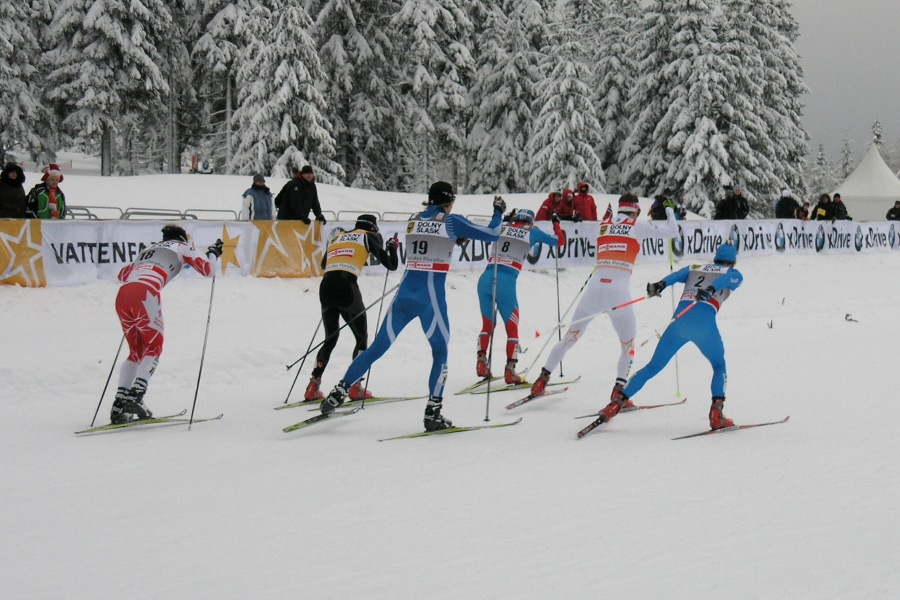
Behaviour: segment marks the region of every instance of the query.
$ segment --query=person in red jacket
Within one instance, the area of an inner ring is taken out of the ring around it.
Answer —
[[[553,214],[557,214],[561,220],[571,220],[573,216],[571,202],[567,203],[563,202],[563,195],[558,191],[554,191],[549,194],[547,199],[543,202],[536,215],[535,221],[551,221]]]
[[[573,199],[573,220],[577,222],[580,221],[597,221],[597,211],[595,201],[592,195],[588,194],[589,186],[587,182],[581,182],[578,186],[578,192]]]

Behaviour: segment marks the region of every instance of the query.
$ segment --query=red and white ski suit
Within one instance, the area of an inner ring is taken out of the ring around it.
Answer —
[[[136,261],[121,270],[117,278],[123,283],[118,292],[115,305],[129,349],[129,356],[122,366],[119,376],[119,388],[132,388],[136,379],[148,381],[156,366],[163,350],[164,330],[160,293],[163,287],[183,269],[184,265],[189,265],[202,275],[211,276],[215,271],[216,263],[212,262],[201,252],[191,247],[188,243],[174,240],[153,243],[142,251]]]
[[[667,220],[665,224],[637,221],[637,217],[623,212],[607,216],[602,223],[597,243],[597,265],[581,299],[574,312],[571,325],[562,340],[553,347],[544,368],[552,372],[598,314],[631,300],[630,283],[632,271],[641,251],[642,240],[649,237],[668,239],[678,235],[678,226],[672,209],[666,208]],[[634,340],[636,333],[636,319],[632,306],[607,313],[620,340],[621,352],[617,367],[617,380],[624,384],[627,379],[634,355]]]

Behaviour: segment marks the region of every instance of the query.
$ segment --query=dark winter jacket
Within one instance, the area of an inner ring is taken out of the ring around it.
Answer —
[[[833,212],[833,218],[836,220],[851,220],[846,207],[842,200],[838,199],[839,200],[832,200],[831,204]]]
[[[743,196],[732,192],[717,204],[714,219],[717,220],[739,220],[747,218],[749,211],[749,205],[747,201]]]
[[[790,196],[783,196],[776,202],[775,209],[775,217],[779,219],[792,219],[797,218],[797,211],[800,207],[799,202]]]
[[[277,220],[300,220],[310,224],[309,214],[311,210],[317,219],[324,222],[318,197],[315,181],[307,181],[298,175],[287,183],[275,198],[275,205],[278,210]]]
[[[895,206],[888,210],[886,214],[886,220],[893,221],[900,221],[900,206],[895,205]]]
[[[813,220],[826,221],[830,221],[834,220],[834,211],[833,204],[828,196],[820,197],[819,201],[813,209]]]
[[[21,167],[14,163],[8,162],[0,174],[0,218],[26,218],[26,194],[24,190],[25,175]],[[11,175],[14,171],[16,175],[14,180]]]

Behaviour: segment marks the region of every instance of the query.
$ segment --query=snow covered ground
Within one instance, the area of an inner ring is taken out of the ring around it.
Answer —
[[[587,421],[572,419],[606,405],[619,344],[603,316],[563,361],[564,374],[583,378],[567,392],[505,412],[519,392],[484,395],[447,396],[445,413],[458,424],[499,423],[522,415],[522,423],[512,428],[389,442],[377,439],[420,430],[424,400],[373,406],[352,417],[286,435],[281,428],[312,415],[302,408],[276,412],[294,378],[284,367],[305,352],[318,321],[317,280],[217,279],[196,416],[226,415],[219,422],[118,432],[80,439],[72,433],[89,425],[121,337],[113,306],[117,286],[108,282],[54,289],[0,288],[2,331],[0,418],[0,533],[0,597],[13,599],[188,598],[551,598],[571,596],[654,599],[886,599],[900,597],[900,466],[896,441],[900,280],[896,253],[852,256],[779,256],[739,261],[746,283],[725,305],[719,319],[730,363],[727,414],[741,424],[792,417],[786,425],[679,441],[670,438],[707,428],[710,367],[692,346],[678,356],[678,382],[674,363],[635,398],[642,403],[672,401],[679,388],[689,401],[682,406],[622,415],[580,441],[574,435]],[[191,408],[198,376],[211,282],[186,278],[173,281],[163,293],[167,330],[165,351],[146,400],[158,415]],[[236,207],[247,179],[218,176],[165,176],[105,179],[71,176],[62,187],[95,194],[91,202],[73,198],[73,204],[115,204],[124,196],[171,205],[196,180],[229,193],[216,201]],[[448,297],[453,328],[448,391],[456,391],[474,380],[475,343],[481,320],[475,303],[478,272],[450,274]],[[370,388],[378,394],[424,394],[430,357],[421,329],[413,323],[371,373]],[[522,366],[531,365],[557,318],[556,280],[553,272],[525,272],[520,278]],[[673,308],[668,293],[638,304],[638,368],[647,362]],[[382,210],[386,195],[348,191],[333,202],[348,210]],[[324,378],[330,388],[349,362],[353,336],[344,334]],[[563,310],[589,274],[587,268],[559,273]],[[638,265],[632,292],[669,272],[664,265]],[[360,280],[367,303],[381,295],[385,274],[376,271]],[[414,209],[420,198],[394,195],[404,211]],[[311,368],[308,361],[292,399],[299,399]],[[106,396],[98,420],[106,420],[111,399]]]

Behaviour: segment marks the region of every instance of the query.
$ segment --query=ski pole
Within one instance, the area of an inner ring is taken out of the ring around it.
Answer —
[[[556,284],[556,288],[557,310],[558,322],[562,321],[561,312],[559,277],[558,251],[558,247],[554,249],[555,270]],[[563,361],[561,360],[559,365],[560,369],[560,377],[564,377],[563,368]],[[561,329],[558,329],[558,341],[561,342],[562,338]]]
[[[284,402],[286,405],[298,380],[299,376],[303,369],[305,363],[305,359],[308,354],[310,349],[319,330],[323,323],[323,316],[320,316],[320,319],[312,337],[311,338],[308,346],[307,353],[304,357],[297,372],[290,388]]]
[[[676,398],[681,398],[680,381],[680,370],[679,366],[678,353],[676,353],[675,358],[676,393]],[[668,245],[670,268],[670,275],[674,270],[674,256],[672,246],[672,241],[670,238]],[[674,313],[676,306],[674,288],[672,288],[670,294],[672,310]]]
[[[202,349],[200,365],[190,417],[188,425],[188,430],[190,430],[192,425],[199,389],[206,352],[209,328],[216,280],[216,276],[213,274],[211,288],[208,312],[204,338],[203,349]]]
[[[380,327],[383,305],[383,300],[386,294],[387,283],[390,272],[391,271],[386,269],[382,295],[379,302],[379,309],[376,321],[375,331],[377,332]],[[371,371],[371,364],[367,371],[362,389],[362,398],[360,406],[360,409],[364,409],[366,397],[367,387]],[[393,236],[393,240],[398,240],[398,233]]]
[[[596,312],[566,324],[561,322],[556,325],[555,328],[561,330],[561,328],[568,327],[596,318],[598,316],[612,312],[626,307],[647,299],[649,296],[643,296],[610,308]],[[550,337],[544,342],[531,366],[533,365],[549,343]]]
[[[90,426],[93,427],[103,399],[114,371],[117,361],[125,339],[125,335],[124,332],[119,345],[107,379],[102,392]]]
[[[489,338],[488,363],[488,376],[486,400],[486,411],[484,421],[490,421],[489,412],[491,385],[493,377],[491,372],[493,348],[493,339],[496,328],[496,316],[499,311],[497,310],[496,303],[498,284],[498,267],[499,263],[498,258],[499,242],[499,238],[493,242],[494,246],[493,259],[494,263],[493,284],[491,306],[491,330]]]
[[[559,320],[557,326],[560,326],[562,319],[566,317],[586,287],[596,270],[595,267],[590,273],[581,287],[562,316]],[[545,342],[540,351],[536,354],[535,358],[532,362],[521,374],[526,374],[533,368],[546,346],[548,342]]]
[[[345,323],[334,332],[326,337],[323,341],[308,350],[307,352],[292,363],[286,366],[286,370],[290,370],[313,351],[316,350],[327,341],[338,334],[343,329],[349,325],[349,323]],[[397,284],[380,297],[382,298],[377,299],[367,306],[365,308],[360,314],[366,313],[369,309],[389,294],[394,292],[398,288],[400,284]]]

